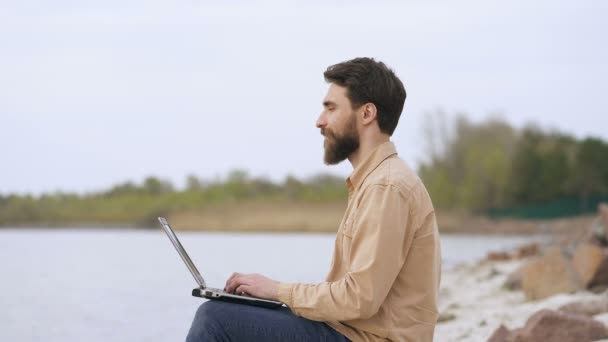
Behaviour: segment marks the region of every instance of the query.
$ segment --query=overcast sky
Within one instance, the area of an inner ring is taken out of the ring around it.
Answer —
[[[314,125],[327,87],[321,74],[328,65],[358,56],[376,57],[391,66],[403,81],[408,94],[402,118],[393,138],[402,157],[415,168],[424,157],[423,121],[428,114],[440,108],[450,114],[465,112],[472,120],[481,120],[497,112],[517,127],[531,121],[582,137],[592,135],[608,139],[608,1],[480,0],[442,1],[256,1],[48,1],[0,0],[0,193],[68,191],[88,192],[105,189],[118,182],[143,180],[147,175],[157,175],[182,186],[188,173],[205,178],[225,176],[230,169],[245,168],[253,175],[281,180],[289,173],[303,178],[323,171],[345,176],[352,170],[347,162],[332,168],[322,163],[322,138]]]

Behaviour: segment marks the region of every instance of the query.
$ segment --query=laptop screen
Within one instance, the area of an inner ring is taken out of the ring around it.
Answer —
[[[177,251],[188,268],[190,272],[195,279],[199,286],[203,289],[207,287],[203,278],[190,258],[183,247],[172,229],[165,218],[159,216],[158,219],[165,232],[171,241]]]

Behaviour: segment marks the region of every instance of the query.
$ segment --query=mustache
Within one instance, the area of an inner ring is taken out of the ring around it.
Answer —
[[[335,134],[330,130],[325,128],[321,128],[323,129],[320,129],[320,133],[322,136],[329,137],[335,137]]]

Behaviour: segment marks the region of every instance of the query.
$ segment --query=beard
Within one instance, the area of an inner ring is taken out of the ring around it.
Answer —
[[[359,148],[360,142],[356,129],[356,123],[353,116],[351,120],[347,124],[344,134],[340,135],[337,134],[333,131],[327,128],[321,129],[321,134],[326,137],[324,148],[324,162],[328,165],[334,165],[339,163],[346,159],[355,151]]]

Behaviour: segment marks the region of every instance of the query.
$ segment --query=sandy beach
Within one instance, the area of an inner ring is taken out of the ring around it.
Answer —
[[[599,294],[583,291],[570,294],[561,294],[537,301],[527,301],[522,291],[511,291],[503,287],[507,276],[521,265],[524,260],[499,261],[484,260],[476,263],[462,264],[444,270],[441,283],[440,300],[440,321],[436,327],[434,341],[486,341],[499,326],[503,324],[510,329],[521,327],[531,315],[541,309],[556,309],[565,304],[578,301],[596,300],[604,296],[608,296],[608,291]],[[608,312],[593,317],[608,326]]]

